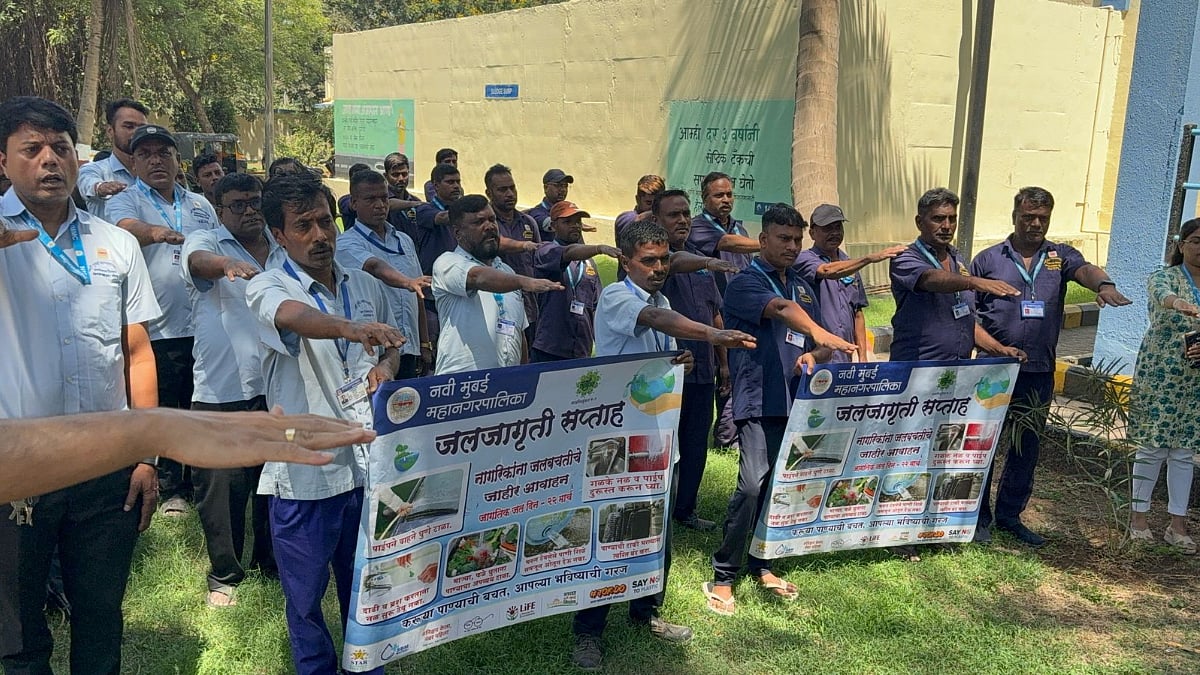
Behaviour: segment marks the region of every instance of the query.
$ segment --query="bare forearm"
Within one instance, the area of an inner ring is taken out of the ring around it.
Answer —
[[[969,277],[943,270],[931,270],[923,273],[916,286],[917,290],[925,292],[942,293],[965,291],[971,289],[971,283]]]
[[[1101,268],[1092,264],[1087,264],[1079,269],[1075,275],[1075,281],[1094,292],[1099,291],[1101,282],[1112,282],[1107,273]]]
[[[865,317],[862,310],[856,310],[854,316],[854,339],[855,343],[858,347],[860,361],[866,362],[871,351],[868,329],[865,323]]]
[[[728,351],[726,347],[720,346],[715,346],[714,349],[715,356],[718,367],[722,369],[728,369]],[[722,315],[718,313],[713,315],[712,326],[718,330],[724,330],[724,325]]]
[[[676,251],[671,254],[670,263],[670,272],[677,274],[685,274],[707,269],[713,258],[695,254],[685,251]]]
[[[277,328],[295,333],[305,338],[314,339],[334,339],[346,337],[351,323],[343,318],[327,314],[298,301],[288,300],[282,303],[276,311],[275,324]]]
[[[144,347],[138,348],[130,354],[127,367],[127,390],[130,408],[153,408],[158,406],[158,388],[156,363],[152,348],[148,341]]]
[[[759,242],[755,239],[736,234],[726,234],[718,241],[717,250],[738,253],[754,253],[760,250]]]
[[[976,347],[981,350],[986,352],[996,354],[1005,347],[978,324],[975,324],[974,336]]]
[[[389,211],[397,211],[414,208],[424,203],[418,200],[403,200],[395,198],[389,198]]]
[[[117,225],[121,228],[131,233],[137,240],[140,246],[148,246],[156,243],[154,236],[154,229],[161,226],[152,225],[143,221],[131,218],[127,218],[121,220]]]
[[[363,265],[363,270],[388,286],[407,289],[412,280],[379,258],[371,257]]]
[[[417,302],[418,312],[418,327],[419,341],[421,345],[429,343],[429,338],[426,311],[424,302]]]
[[[639,313],[637,320],[638,324],[679,339],[702,341],[709,341],[714,333],[715,329],[690,319],[674,311],[655,307],[647,307]]]
[[[226,267],[230,261],[229,257],[222,256],[206,251],[195,251],[189,255],[187,262],[192,276],[208,280],[216,280],[224,277]]]
[[[507,255],[512,254],[524,253],[530,251],[530,242],[524,240],[512,239],[502,236],[500,238],[499,253]]]
[[[809,314],[796,303],[779,298],[769,303],[764,312],[764,318],[781,321],[791,330],[802,333],[811,337],[816,334],[825,332]]]
[[[603,253],[601,246],[597,245],[579,244],[572,244],[565,247],[562,254],[562,260],[566,263],[587,260]]]
[[[821,279],[838,279],[856,273],[871,263],[876,262],[865,257],[859,259],[840,261],[832,261],[818,266],[816,272],[817,277]]]
[[[467,289],[472,290],[479,290],[496,293],[506,293],[521,290],[525,277],[481,265],[477,265],[468,272],[467,279]]]

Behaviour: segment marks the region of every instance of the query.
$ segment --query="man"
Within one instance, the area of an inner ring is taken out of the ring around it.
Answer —
[[[296,158],[290,157],[279,157],[272,162],[268,169],[268,178],[273,178],[286,175],[312,175],[312,171]]]
[[[131,236],[94,216],[76,209],[70,198],[77,180],[76,125],[69,113],[56,104],[36,97],[17,97],[0,104],[0,163],[13,186],[0,200],[0,224],[23,242],[0,249],[0,332],[9,352],[0,365],[0,417],[13,420],[156,406],[155,362],[145,325],[159,313],[137,243]],[[47,493],[34,500],[14,502],[11,515],[0,519],[0,664],[6,673],[49,673],[53,640],[45,620],[46,583],[52,555],[57,546],[71,612],[70,672],[77,673],[115,673],[120,671],[122,630],[121,607],[138,532],[148,527],[156,503],[157,481],[152,458],[74,486]],[[20,464],[7,463],[5,471],[25,475]]]
[[[855,354],[859,362],[867,362],[872,352],[863,312],[868,302],[859,270],[869,265],[893,258],[907,248],[901,245],[890,247],[857,259],[851,259],[840,248],[844,238],[844,224],[846,220],[842,209],[837,205],[823,204],[812,211],[810,231],[814,245],[797,256],[796,269],[805,281],[816,290],[821,312],[820,324],[834,334],[859,346]],[[834,352],[831,361],[836,362],[848,362],[851,356],[841,352]]]
[[[337,239],[337,261],[344,269],[361,269],[382,282],[396,327],[408,338],[400,350],[400,365],[397,378],[417,377],[431,372],[433,353],[428,334],[423,299],[428,291],[431,278],[422,275],[415,245],[411,238],[388,223],[389,205],[388,189],[385,177],[370,169],[355,174],[350,180],[350,205],[358,218]]]
[[[604,356],[672,351],[676,349],[675,339],[701,340],[716,345],[753,349],[755,344],[753,336],[734,330],[721,330],[693,321],[674,311],[665,296],[660,292],[672,265],[667,233],[656,222],[645,221],[632,224],[623,230],[620,242],[621,264],[628,274],[624,282],[612,284],[602,292],[597,312],[600,321],[596,328],[596,356]],[[670,643],[684,643],[692,639],[692,630],[685,626],[672,624],[660,618],[671,561],[671,526],[665,526],[663,591],[634,599],[628,604],[632,623],[648,627],[653,636]],[[572,661],[576,666],[588,670],[599,669],[603,659],[601,640],[611,603],[578,611],[573,620],[575,639]],[[690,373],[694,359],[689,351],[683,351],[675,360]]]
[[[435,167],[444,163],[457,168],[458,164],[458,155],[457,151],[451,148],[440,148],[435,155]],[[426,202],[430,202],[437,195],[436,186],[437,181],[431,177],[430,181],[426,182],[423,188]]]
[[[392,317],[380,283],[361,270],[344,270],[335,261],[336,235],[333,195],[313,177],[289,176],[271,180],[263,191],[263,215],[276,240],[288,253],[282,267],[261,272],[247,284],[246,299],[258,322],[265,351],[263,366],[268,403],[294,414],[304,412],[370,423],[370,393],[395,375],[405,337],[389,325]],[[301,675],[339,672],[339,658],[320,607],[333,566],[343,629],[348,616],[367,459],[365,447],[339,447],[332,463],[319,467],[268,463],[264,467],[258,493],[270,495],[270,521],[295,669]]]
[[[431,173],[431,180],[436,190],[429,202],[416,207],[416,234],[415,241],[423,275],[432,275],[434,262],[442,254],[454,250],[457,244],[449,219],[448,208],[462,196],[461,177],[455,165],[444,163],[435,166]],[[425,301],[429,338],[435,344],[439,343],[439,311],[432,297],[425,297]]]
[[[553,205],[567,198],[570,186],[574,181],[573,176],[567,174],[560,169],[551,169],[543,175],[544,196],[539,204],[524,212],[535,220],[544,233],[551,234],[550,217],[550,210]]]
[[[1053,396],[1056,347],[1062,323],[1067,282],[1072,280],[1097,293],[1097,302],[1101,307],[1131,304],[1101,268],[1087,262],[1075,248],[1046,240],[1054,201],[1052,194],[1040,187],[1024,187],[1015,194],[1012,216],[1013,232],[1007,239],[980,252],[971,264],[971,275],[1008,283],[1020,291],[1020,297],[977,295],[976,306],[982,328],[1002,343],[1020,349],[1028,356],[1021,366],[1012,398],[1006,438],[1012,439],[997,490],[994,517],[990,502],[991,471],[985,486],[975,541],[989,541],[991,523],[1034,548],[1044,545],[1045,539],[1022,523],[1020,517],[1032,493],[1034,475],[1049,402]],[[1017,428],[1021,429],[1019,441],[1015,440]],[[1015,427],[1017,418],[1024,421]]]
[[[347,230],[353,225],[357,218],[356,214],[350,203],[350,194],[345,194],[337,200],[338,214],[341,218],[342,230]],[[348,178],[352,181],[358,172],[371,170],[370,165],[363,163],[355,163],[350,166],[348,170]]]
[[[11,182],[3,171],[4,170],[0,169],[0,196],[6,193],[11,186]]]
[[[739,468],[737,486],[728,503],[721,544],[712,556],[714,579],[703,586],[709,609],[724,616],[736,612],[732,584],[740,573],[749,538],[760,518],[772,472],[782,441],[791,407],[794,378],[802,372],[810,372],[814,363],[827,361],[833,351],[853,352],[855,345],[823,329],[814,318],[818,313],[814,292],[792,267],[802,246],[806,223],[795,209],[785,204],[775,204],[764,213],[758,242],[762,253],[732,279],[725,293],[723,314],[726,326],[752,334],[761,346],[753,351],[733,351],[729,356],[732,384],[733,418],[736,424],[739,444]],[[750,554],[747,562],[750,574],[756,583],[779,598],[792,599],[798,594],[795,585],[781,579],[771,571],[769,561]]]
[[[583,218],[591,216],[571,202],[563,200],[552,208],[553,240],[541,244],[533,255],[533,275],[563,284],[563,289],[538,295],[540,317],[530,349],[530,362],[546,362],[590,357],[593,351],[595,311],[601,288],[599,272],[592,258],[601,254],[618,258],[621,252],[610,246],[585,244],[583,238]]]
[[[540,228],[531,217],[516,210],[518,195],[511,169],[502,164],[494,164],[484,175],[485,193],[496,216],[500,234],[500,257],[517,274],[524,276],[533,276],[533,255],[543,240]],[[539,297],[529,294],[524,296],[526,317],[529,323],[526,333],[526,341],[531,344],[536,332],[539,309]]]
[[[194,385],[191,408],[202,412],[267,411],[261,367],[262,358],[257,324],[245,300],[247,281],[266,269],[281,267],[287,253],[268,235],[262,215],[262,182],[254,176],[232,173],[215,184],[214,199],[220,210],[220,225],[214,229],[195,232],[185,241],[181,271],[191,300],[194,329]],[[246,575],[241,562],[245,537],[245,510],[261,475],[261,466],[235,469],[192,469],[196,501],[210,563],[207,582],[206,604],[212,608],[236,605],[236,589]],[[255,496],[252,512],[253,553],[250,564],[272,574],[277,570],[271,550],[266,496]]]
[[[457,244],[455,250],[441,254],[433,266],[432,290],[443,321],[436,357],[436,374],[445,374],[517,365],[527,361],[524,333],[527,324],[522,293],[538,293],[562,289],[562,284],[517,274],[499,258],[500,235],[494,211],[483,195],[468,195],[451,203],[448,215]]]
[[[193,390],[193,333],[190,302],[182,273],[182,245],[189,233],[216,228],[218,219],[212,206],[207,200],[184,189],[174,181],[179,165],[176,140],[165,127],[144,124],[135,131],[130,142],[133,158],[134,184],[109,200],[105,212],[115,224],[133,234],[141,246],[162,315],[150,323],[150,337],[157,369],[158,404],[166,407],[185,408],[191,406]],[[187,514],[191,488],[189,476],[183,467],[171,460],[160,462],[161,512],[169,517]]]
[[[752,254],[759,250],[759,242],[749,237],[742,222],[733,218],[734,195],[732,179],[727,174],[712,171],[701,180],[702,212],[693,219],[688,242],[689,249],[698,253],[729,262],[739,270],[743,269],[749,264]],[[718,388],[716,399],[717,420],[713,432],[714,443],[719,446],[736,446],[736,429],[732,417],[732,407],[728,397]],[[722,274],[715,278],[719,290],[724,297],[726,287],[733,274]]]
[[[981,293],[1006,298],[1020,296],[1020,292],[1006,282],[971,275],[952,244],[956,232],[958,196],[946,188],[935,188],[925,192],[918,202],[915,220],[919,235],[918,239],[890,261],[891,288],[897,308],[892,320],[893,336],[890,357],[892,361],[941,360],[970,360],[974,346],[993,355],[1023,358],[1023,353],[1015,347],[1003,345],[975,321],[975,293]]]
[[[411,237],[415,237],[415,208],[424,202],[408,190],[410,171],[410,163],[408,157],[402,153],[394,152],[384,158],[384,174],[388,183],[389,207],[388,221],[400,231]]]
[[[112,152],[107,158],[87,163],[79,170],[78,189],[86,201],[88,212],[96,217],[111,221],[105,214],[105,206],[108,200],[134,183],[132,150],[130,144],[134,132],[141,126],[147,124],[148,108],[133,99],[123,98],[108,103],[105,108],[106,124],[106,133],[113,143]]]
[[[215,184],[226,174],[219,158],[213,153],[206,152],[196,157],[191,164],[191,170],[197,185],[204,196],[215,209],[219,205],[215,198],[214,190]]]
[[[665,182],[660,176],[649,174],[641,177],[638,182],[635,197],[635,206],[633,210],[623,212],[616,217],[614,224],[614,238],[619,238],[622,229],[629,224],[637,220],[645,220],[652,217],[651,209],[656,195],[666,189]]]

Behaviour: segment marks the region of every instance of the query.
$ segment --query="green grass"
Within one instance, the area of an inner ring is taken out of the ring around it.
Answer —
[[[889,292],[868,295],[869,305],[864,310],[864,316],[867,327],[891,326],[891,320],[895,312],[895,301]],[[1068,283],[1065,304],[1073,304],[1094,302],[1096,297],[1095,293],[1072,281]]]
[[[878,549],[780,560],[775,570],[800,587],[800,600],[787,604],[774,601],[743,580],[735,587],[739,614],[732,620],[706,612],[699,585],[712,577],[709,559],[719,534],[678,531],[664,617],[694,627],[697,638],[687,646],[665,646],[627,623],[623,604],[612,613],[605,637],[607,672],[732,674],[813,672],[934,673],[1148,672],[1162,669],[1161,639],[1198,643],[1196,623],[1168,608],[1196,602],[1193,585],[1131,613],[1115,600],[1125,589],[1086,569],[1058,569],[1047,559],[1022,550],[968,545],[949,551],[924,550],[921,563],[905,563]],[[271,674],[292,672],[279,584],[253,575],[239,589],[239,606],[222,610],[207,609],[203,603],[206,562],[198,520],[194,514],[176,521],[158,518],[140,541],[126,601],[125,673]],[[452,642],[408,657],[388,667],[388,673],[570,673],[570,614],[563,614]],[[701,491],[700,514],[719,519],[737,472],[735,453],[713,450]],[[65,673],[67,628],[56,628],[56,669]],[[1195,658],[1177,652],[1168,669],[1187,670],[1196,667]],[[332,589],[325,602],[327,618],[337,618]],[[1173,638],[1162,638],[1163,630],[1187,631]]]

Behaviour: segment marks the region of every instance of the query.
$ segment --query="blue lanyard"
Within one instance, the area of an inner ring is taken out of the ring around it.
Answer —
[[[444,211],[448,210],[446,206],[441,202],[439,198],[435,196],[432,200],[432,202],[439,210]]]
[[[1188,281],[1192,291],[1194,303],[1198,306],[1200,306],[1200,287],[1199,289],[1192,275],[1185,265],[1181,264],[1180,267],[1184,273]]]
[[[919,238],[914,241],[914,245],[932,265],[936,269],[944,271],[944,268],[930,249],[919,239]],[[960,267],[953,255],[948,253],[953,273],[958,274],[960,271]],[[956,291],[954,294],[956,305],[962,304],[962,298],[961,291]]]
[[[50,237],[41,224],[26,211],[21,214],[26,224],[37,229],[39,241],[55,260],[84,285],[91,285],[90,271],[85,254],[79,228],[78,215],[73,219],[69,226],[75,256],[73,261],[67,255]]]
[[[586,274],[590,261],[585,260],[583,261],[575,261],[568,265],[566,272],[566,277],[573,292],[581,282]],[[578,274],[571,273],[573,268]]]
[[[167,213],[158,202],[155,191],[139,179],[138,184],[143,192],[159,213],[167,226],[172,228],[174,231],[182,233],[183,229],[182,200],[178,189],[174,189],[173,195],[174,199],[174,224]]]
[[[1032,272],[1027,271],[1022,262],[1008,250],[1007,255],[1017,268],[1020,275],[1030,289],[1030,296],[1031,300],[1036,300],[1036,290],[1034,282],[1044,265],[1047,255],[1045,249],[1041,252]]]
[[[385,252],[394,255],[404,255],[404,252],[402,248],[399,244],[395,250],[388,248],[380,242],[371,237],[369,232],[359,227],[360,223],[356,223],[352,229],[365,239],[372,245]]]
[[[722,234],[728,234],[727,230],[712,216],[706,211],[702,211],[702,216],[715,228]],[[738,222],[731,217],[730,218],[730,226],[734,233],[739,235],[744,236],[739,230],[737,223]]]
[[[540,203],[540,206],[544,209],[548,211],[551,209],[552,205],[548,204],[544,198]]]
[[[342,362],[344,377],[348,380],[350,376],[350,371],[348,361],[349,341],[341,338],[335,338],[334,342]],[[345,318],[349,321],[353,321],[347,283],[343,280],[340,285],[340,291],[342,299]],[[329,312],[319,292],[308,288],[308,292],[313,297],[322,313],[328,314]],[[288,274],[303,285],[303,283],[289,261],[284,261],[283,268]]]
[[[651,327],[650,331],[654,340],[656,351],[663,351],[671,348],[671,337],[661,334]],[[653,303],[648,293],[644,298],[627,276],[623,281],[630,292],[640,299],[644,299],[648,305],[658,307]]]
[[[788,299],[775,276],[762,266],[761,258],[755,258],[750,262],[752,266],[767,279],[778,296],[782,298]],[[791,300],[799,304],[797,299],[796,288],[792,286],[791,291]]]

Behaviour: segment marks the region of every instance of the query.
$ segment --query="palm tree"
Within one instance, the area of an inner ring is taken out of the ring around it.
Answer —
[[[799,39],[797,53],[797,80],[792,149],[792,190],[795,203],[802,213],[810,213],[820,203],[838,203],[837,166],[837,105],[839,37],[839,0],[803,0],[799,21]]]
[[[89,18],[87,28],[87,49],[85,57],[83,84],[77,121],[80,142],[91,144],[94,132],[99,84],[99,76],[102,44],[104,34],[106,10],[106,0],[91,0]]]

